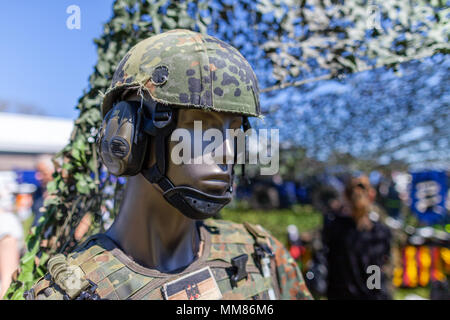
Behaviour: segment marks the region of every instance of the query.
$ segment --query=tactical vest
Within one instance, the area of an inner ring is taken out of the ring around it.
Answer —
[[[26,299],[108,299],[112,300],[195,299],[278,299],[280,295],[273,256],[268,234],[259,225],[238,224],[225,221],[209,219],[199,224],[202,253],[193,263],[178,272],[164,273],[154,269],[145,268],[135,262],[116,246],[113,241],[104,234],[97,234],[88,239],[85,244],[67,257],[60,255],[53,257],[48,264],[49,273],[38,282],[26,295]]]

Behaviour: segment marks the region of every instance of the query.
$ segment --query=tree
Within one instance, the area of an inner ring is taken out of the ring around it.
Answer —
[[[79,116],[75,123],[70,142],[56,157],[57,171],[48,187],[49,196],[44,205],[45,213],[36,229],[32,229],[27,241],[28,251],[22,259],[20,273],[6,295],[11,299],[21,299],[24,291],[30,288],[37,278],[46,272],[46,263],[50,255],[71,250],[74,246],[73,236],[75,228],[85,214],[90,213],[95,218],[91,233],[103,230],[102,208],[108,207],[113,216],[117,209],[119,191],[123,184],[113,177],[102,177],[95,146],[95,140],[101,121],[99,106],[102,99],[100,92],[106,91],[119,60],[137,42],[154,34],[176,28],[184,28],[212,34],[240,49],[256,70],[262,85],[267,92],[317,79],[336,77],[344,73],[358,71],[380,65],[394,66],[408,58],[448,51],[447,34],[441,35],[447,24],[445,17],[448,12],[443,1],[418,1],[408,6],[399,0],[375,5],[380,15],[381,29],[364,22],[372,16],[368,11],[369,2],[354,0],[328,1],[310,0],[297,2],[290,0],[240,0],[236,1],[226,0],[173,1],[169,0],[115,0],[112,17],[104,26],[103,35],[95,41],[99,58],[90,79],[88,88],[78,102]]]

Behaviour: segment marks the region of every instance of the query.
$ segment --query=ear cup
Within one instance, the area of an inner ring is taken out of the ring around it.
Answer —
[[[145,155],[148,141],[147,135],[142,133],[142,127],[143,121],[139,112],[140,103],[132,101],[121,101],[114,106],[106,115],[99,133],[99,138],[97,142],[100,159],[107,168],[109,172],[117,176],[132,176],[138,174],[141,170]]]

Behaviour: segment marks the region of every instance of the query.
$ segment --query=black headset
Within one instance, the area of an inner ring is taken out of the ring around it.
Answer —
[[[117,176],[133,176],[141,173],[149,182],[158,184],[163,191],[163,195],[169,203],[191,219],[204,219],[214,216],[227,204],[231,201],[232,196],[231,179],[230,187],[224,195],[220,196],[209,194],[188,186],[175,186],[166,175],[168,151],[168,139],[171,133],[175,130],[177,122],[177,108],[162,104],[150,99],[142,101],[119,101],[105,116],[97,138],[98,152],[101,160],[109,172]],[[150,150],[149,143],[149,136],[155,137],[156,163],[148,168],[142,165],[148,163]],[[245,132],[250,126],[247,117],[244,117],[243,127]]]

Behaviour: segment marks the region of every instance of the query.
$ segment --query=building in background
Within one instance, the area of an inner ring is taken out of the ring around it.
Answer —
[[[56,118],[44,116],[28,115],[8,113],[0,113],[0,171],[21,171],[34,170],[36,159],[39,155],[46,154],[53,154],[59,151],[68,143],[73,126],[73,121],[69,119]]]
[[[22,221],[26,220],[30,215],[33,202],[32,196],[39,187],[40,183],[37,178],[36,173],[36,166],[39,158],[43,155],[52,155],[61,150],[69,141],[73,125],[73,121],[69,119],[65,119],[43,116],[29,115],[9,113],[0,113],[0,185],[3,186],[3,199],[10,199],[14,206],[9,209],[17,214]]]

